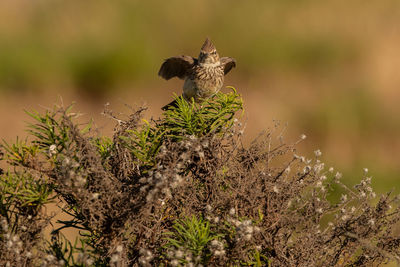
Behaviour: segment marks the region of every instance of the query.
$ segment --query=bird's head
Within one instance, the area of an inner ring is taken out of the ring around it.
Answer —
[[[214,65],[219,64],[220,59],[216,49],[215,47],[209,39],[210,38],[207,38],[204,43],[201,49],[198,59],[199,63],[203,65]]]

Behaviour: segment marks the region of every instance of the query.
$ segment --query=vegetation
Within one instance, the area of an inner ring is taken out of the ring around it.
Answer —
[[[298,141],[286,143],[282,134],[283,130],[279,123],[263,133],[246,148],[241,141],[244,129],[237,116],[243,108],[240,97],[232,87],[232,92],[226,94],[220,93],[200,104],[189,103],[178,97],[178,106],[165,112],[160,119],[148,121],[142,119],[143,107],[133,111],[126,119],[119,118],[107,109],[103,114],[117,121],[114,135],[110,138],[96,135],[91,123],[82,125],[75,122],[79,114],[72,112],[72,107],[57,107],[44,113],[28,112],[34,122],[28,126],[31,139],[2,144],[2,160],[9,164],[9,170],[2,172],[0,183],[0,265],[9,266],[255,266],[361,266],[399,260],[400,236],[392,229],[400,219],[399,197],[387,193],[377,197],[371,186],[371,180],[366,169],[360,183],[351,189],[341,182],[342,174],[324,166],[319,149],[311,160],[296,154],[296,147],[306,136],[301,136]],[[61,211],[71,216],[71,220],[59,221],[61,227],[53,229],[50,240],[45,240],[43,229],[49,225],[51,218],[45,211],[44,206],[57,199]],[[64,237],[62,231],[67,228],[79,229],[79,235],[74,242]],[[331,195],[339,186],[343,193],[339,200]]]
[[[7,1],[0,1],[0,16],[4,21],[0,27],[0,105],[2,109],[0,125],[3,138],[12,139],[15,132],[21,135],[22,108],[35,103],[49,107],[59,94],[68,99],[81,99],[79,110],[98,115],[95,109],[107,101],[113,102],[122,97],[129,102],[140,97],[157,100],[149,102],[150,107],[157,110],[162,103],[157,96],[165,96],[166,86],[171,90],[180,89],[155,77],[162,60],[170,56],[185,54],[196,56],[206,36],[211,37],[222,56],[231,56],[237,59],[238,67],[226,80],[244,91],[248,114],[266,114],[258,117],[250,115],[247,128],[248,136],[253,136],[271,122],[269,118],[277,118],[290,122],[290,130],[286,136],[292,138],[304,132],[309,133],[310,138],[301,146],[310,154],[316,146],[328,155],[324,160],[340,168],[348,180],[355,184],[361,168],[368,166],[379,181],[374,184],[377,192],[385,192],[395,185],[398,194],[400,144],[398,137],[400,133],[400,107],[395,100],[400,98],[398,73],[400,53],[396,32],[400,21],[399,0],[374,1],[366,5],[358,1],[339,1],[335,0],[317,1],[206,1],[185,3],[185,12],[176,12],[182,8],[182,1],[44,1]],[[103,123],[96,117],[97,124]]]

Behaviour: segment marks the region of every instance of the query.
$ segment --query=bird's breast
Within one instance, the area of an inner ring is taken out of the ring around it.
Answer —
[[[222,67],[219,66],[215,67],[208,67],[196,66],[192,71],[192,73],[186,77],[183,88],[185,98],[190,99],[192,96],[196,101],[200,98],[206,98],[218,92],[222,88],[224,80],[224,73]]]
[[[185,80],[183,87],[183,94],[185,98],[185,99],[189,100],[192,98],[196,99],[196,95],[197,89],[196,82],[195,84],[194,80],[189,77],[188,76]]]

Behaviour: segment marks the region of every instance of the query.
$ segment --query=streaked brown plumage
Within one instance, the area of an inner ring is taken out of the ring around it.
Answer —
[[[236,64],[235,58],[225,57],[220,58],[215,47],[207,37],[202,47],[198,59],[183,55],[166,59],[160,69],[158,75],[167,80],[176,77],[184,80],[183,91],[183,96],[186,100],[190,100],[192,98],[197,102],[209,97],[218,92],[223,87],[224,77]],[[164,110],[168,109],[168,107],[177,105],[176,104],[175,100],[162,108]]]

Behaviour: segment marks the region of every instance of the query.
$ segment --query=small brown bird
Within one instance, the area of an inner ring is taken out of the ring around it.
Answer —
[[[224,57],[220,58],[215,47],[207,37],[202,47],[198,59],[184,55],[166,59],[160,69],[158,75],[167,80],[176,77],[184,80],[183,91],[183,98],[189,101],[192,97],[197,102],[209,97],[218,92],[222,88],[224,81],[224,77],[232,68],[236,66],[236,60],[230,57]],[[163,110],[167,110],[170,106],[176,106],[176,99],[162,108]]]

